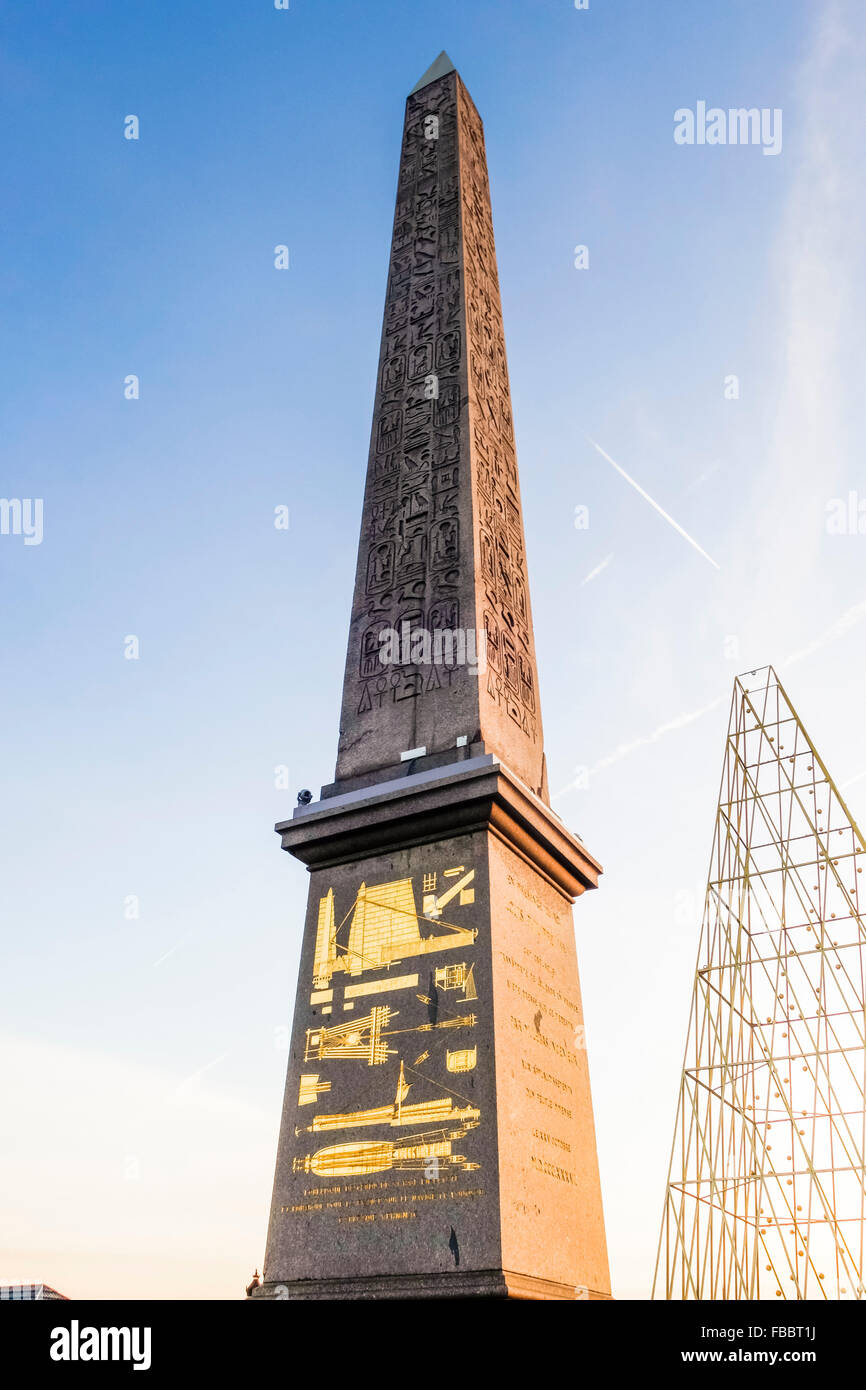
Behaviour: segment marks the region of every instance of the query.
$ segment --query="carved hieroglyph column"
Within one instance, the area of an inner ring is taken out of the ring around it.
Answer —
[[[513,428],[482,124],[460,77],[443,53],[408,99],[346,668],[336,779],[278,828],[284,847],[308,866],[311,876],[263,1282],[253,1296],[307,1299],[466,1295],[552,1299],[609,1298],[610,1290],[571,903],[599,881],[600,865],[549,809]]]
[[[371,776],[412,748],[449,756],[457,734],[500,754],[525,784],[546,800],[543,744],[515,446],[482,122],[454,69],[421,84],[407,103],[378,378],[344,687],[336,780]],[[410,655],[415,633],[468,633],[469,654],[485,652],[487,670],[479,677],[472,661],[383,662],[383,632],[401,636],[399,656]]]

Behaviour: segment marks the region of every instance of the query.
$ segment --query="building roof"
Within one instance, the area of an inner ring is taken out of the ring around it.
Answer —
[[[0,1301],[21,1301],[52,1300],[69,1301],[67,1297],[54,1289],[50,1286],[42,1283],[25,1283],[17,1284],[0,1285]]]

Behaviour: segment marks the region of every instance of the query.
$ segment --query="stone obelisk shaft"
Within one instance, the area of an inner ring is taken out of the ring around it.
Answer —
[[[461,737],[466,746],[500,755],[531,789],[546,799],[543,745],[518,476],[482,122],[457,73],[452,70],[413,93],[407,103],[378,376],[343,695],[335,790],[397,767],[404,752],[422,747],[428,760],[447,755]]]

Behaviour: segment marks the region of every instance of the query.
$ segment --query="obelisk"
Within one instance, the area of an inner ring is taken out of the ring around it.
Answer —
[[[573,1300],[611,1297],[571,904],[598,881],[600,864],[549,808],[521,509],[482,122],[462,81],[444,52],[407,99],[374,413],[347,655],[335,780],[278,828],[284,848],[309,867],[310,884],[264,1272],[256,1297],[319,1299],[475,1296]]]

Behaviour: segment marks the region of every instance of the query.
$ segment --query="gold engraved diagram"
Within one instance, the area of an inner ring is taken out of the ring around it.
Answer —
[[[315,1133],[327,1130],[385,1124],[395,1127],[451,1121],[455,1120],[467,1124],[479,1121],[480,1110],[470,1106],[456,1108],[451,1095],[409,1105],[404,1104],[412,1085],[406,1081],[404,1065],[401,1061],[395,1100],[390,1104],[371,1109],[351,1112],[344,1114],[316,1115],[310,1125],[296,1129],[296,1133]]]
[[[435,986],[446,991],[462,990],[464,1000],[473,1000],[477,998],[474,976],[474,966],[469,966],[465,963],[437,968],[435,972]]]
[[[383,1040],[401,1033],[420,1032],[476,1026],[476,1016],[472,1014],[454,1016],[434,1023],[421,1024],[405,1029],[392,1029],[387,1026],[399,1013],[388,1006],[375,1006],[367,1016],[341,1024],[307,1030],[305,1060],[366,1060],[369,1066],[385,1064],[390,1056],[397,1056],[397,1050]]]
[[[293,1171],[313,1173],[321,1177],[360,1176],[396,1169],[425,1170],[435,1159],[438,1170],[449,1169],[475,1170],[481,1165],[467,1161],[466,1156],[452,1152],[452,1143],[463,1138],[478,1122],[471,1122],[448,1129],[432,1130],[414,1137],[413,1141],[362,1141],[332,1146],[293,1160]]]
[[[478,932],[441,921],[442,908],[456,897],[462,905],[474,902],[474,870],[470,870],[441,896],[432,893],[424,895],[424,913],[419,920],[412,879],[407,878],[376,885],[361,884],[353,906],[340,925],[336,922],[334,893],[331,889],[319,904],[312,984],[316,990],[326,990],[336,972],[344,972],[354,977],[368,971],[386,968],[402,960],[474,944]],[[437,927],[436,933],[421,936],[421,921]],[[351,913],[346,942],[339,939]]]
[[[351,1067],[385,1067],[399,1057],[399,1068],[381,1103],[306,1115],[295,1127],[295,1137],[374,1127],[420,1130],[403,1138],[358,1138],[295,1156],[292,1171],[326,1177],[357,1177],[400,1169],[424,1171],[424,1176],[479,1167],[454,1146],[480,1123],[481,1112],[471,1096],[456,1090],[449,1074],[469,1072],[476,1066],[477,1047],[451,1048],[443,1046],[455,1031],[476,1028],[477,1015],[463,1008],[445,1009],[439,1001],[439,989],[466,1002],[478,999],[472,958],[429,971],[429,993],[417,990],[419,977],[389,970],[403,960],[474,945],[478,931],[443,919],[445,912],[474,904],[475,869],[461,865],[417,876],[422,891],[422,911],[419,915],[411,877],[370,885],[363,882],[346,914],[339,920],[333,888],[318,900],[311,1005],[327,1016],[335,1002],[334,975],[373,976],[345,987],[343,1010],[354,1010],[356,1000],[365,994],[404,990],[400,1010],[383,1001],[342,1022],[318,1021],[305,1033],[304,1060],[306,1067],[299,1078],[298,1110],[317,1105],[333,1086],[317,1068],[339,1061],[341,1076],[352,1078]],[[403,1059],[400,1037],[427,1034],[426,1047],[418,1040],[414,1065]]]
[[[298,1107],[316,1103],[319,1094],[328,1092],[331,1088],[331,1081],[320,1081],[318,1074],[302,1074],[300,1080],[298,1102]]]
[[[474,1070],[477,1062],[477,1049],[472,1048],[446,1052],[446,1064],[448,1072],[457,1073],[464,1073]]]

